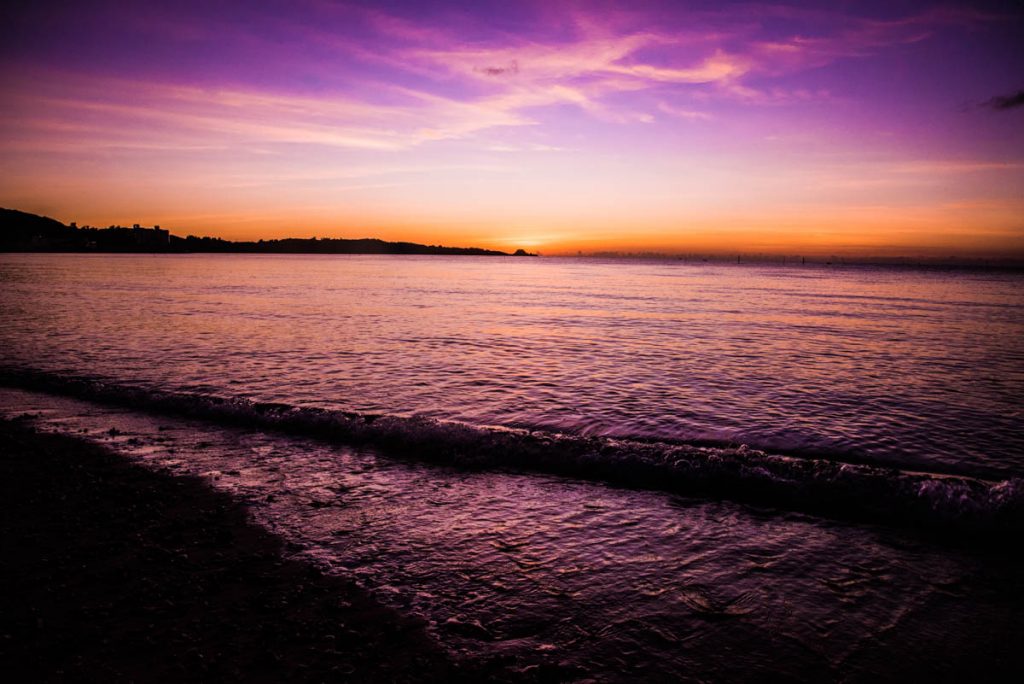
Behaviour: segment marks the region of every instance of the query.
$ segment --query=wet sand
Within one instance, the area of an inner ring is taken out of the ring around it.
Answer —
[[[150,471],[94,445],[69,437],[36,433],[18,421],[0,421],[0,486],[3,500],[0,611],[0,664],[8,681],[222,681],[446,681],[477,678],[450,660],[416,622],[379,605],[354,584],[324,574],[308,564],[285,559],[283,542],[250,522],[243,505],[196,479]]]

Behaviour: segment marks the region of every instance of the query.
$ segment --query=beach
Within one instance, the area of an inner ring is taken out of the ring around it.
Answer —
[[[2,629],[0,656],[7,681],[424,681],[467,681],[467,675],[424,633],[422,624],[381,606],[347,580],[326,576],[305,562],[289,560],[286,544],[252,523],[244,505],[192,478],[148,470],[100,447],[71,437],[38,434],[19,421],[0,422],[0,482],[3,489]]]
[[[0,405],[7,416],[15,403],[33,411],[0,423],[4,472],[3,663],[15,681],[638,681],[904,681],[908,679],[1015,681],[1024,590],[1019,552],[1013,545],[951,546],[900,528],[848,525],[777,510],[619,491],[572,481],[426,467],[369,500],[366,493],[413,466],[348,458],[346,450],[277,434],[198,423],[35,393],[3,390]],[[312,487],[270,466],[253,488],[252,447],[292,443],[290,470],[317,479]],[[480,497],[518,499],[497,511],[486,511]],[[416,505],[424,475],[441,484]],[[411,544],[401,536],[416,535],[403,515],[422,528],[423,541]],[[390,519],[398,538],[381,529],[382,519]],[[344,473],[377,473],[365,483]],[[414,586],[422,599],[408,600]]]

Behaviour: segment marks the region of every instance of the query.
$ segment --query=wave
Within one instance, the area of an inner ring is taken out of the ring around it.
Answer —
[[[372,446],[393,455],[468,469],[529,471],[603,482],[616,486],[660,490],[685,495],[710,496],[839,517],[965,533],[977,537],[1024,532],[1024,478],[993,480],[773,453],[742,446],[711,446],[576,435],[505,427],[484,427],[428,418],[364,414],[185,392],[166,392],[94,379],[60,376],[32,370],[0,369],[0,384],[230,425],[274,430],[347,444]]]

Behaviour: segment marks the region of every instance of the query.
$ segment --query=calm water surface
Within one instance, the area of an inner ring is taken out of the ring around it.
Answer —
[[[709,265],[688,263],[455,257],[2,255],[0,264],[3,291],[0,359],[5,366],[126,381],[163,390],[185,390],[258,400],[405,416],[418,414],[479,424],[534,427],[580,434],[728,442],[787,453],[866,459],[904,466],[1002,476],[1024,473],[1024,278],[1019,274],[854,267]]]

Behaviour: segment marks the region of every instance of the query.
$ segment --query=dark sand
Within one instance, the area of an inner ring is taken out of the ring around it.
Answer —
[[[0,475],[3,549],[0,564],[0,664],[6,681],[405,681],[442,681],[478,679],[450,660],[418,623],[379,605],[355,585],[300,562],[282,559],[283,542],[249,520],[243,505],[196,479],[150,471],[96,445],[64,436],[39,434],[17,421],[0,421]]]

